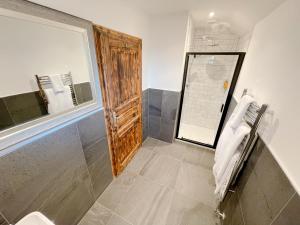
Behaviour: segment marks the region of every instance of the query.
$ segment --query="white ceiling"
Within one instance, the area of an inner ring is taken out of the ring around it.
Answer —
[[[160,14],[164,14],[184,12],[190,12],[193,19],[198,23],[207,21],[209,12],[214,11],[216,19],[219,21],[230,23],[234,30],[239,33],[249,32],[256,23],[267,15],[285,0],[123,0],[123,2],[141,9],[146,13],[155,15]]]

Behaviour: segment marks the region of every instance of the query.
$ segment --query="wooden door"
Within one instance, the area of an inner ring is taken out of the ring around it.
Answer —
[[[142,94],[141,89],[141,39],[136,38],[128,35],[107,29],[100,26],[94,26],[95,43],[96,47],[100,81],[102,92],[102,97],[105,110],[106,124],[109,138],[110,152],[114,176],[117,176],[126,166],[141,145],[142,141],[142,111],[141,98]]]

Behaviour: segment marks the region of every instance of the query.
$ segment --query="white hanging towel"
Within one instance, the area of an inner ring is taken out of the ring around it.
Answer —
[[[230,178],[235,166],[238,161],[240,157],[241,153],[239,151],[235,153],[231,159],[220,181],[221,182],[216,183],[216,187],[215,192],[214,192],[218,200],[221,201],[223,198],[227,187],[229,182],[230,182]]]
[[[222,146],[222,149],[218,149],[218,151],[221,151],[220,156],[219,154],[218,159],[213,167],[213,173],[215,177],[216,183],[217,184],[221,182],[223,175],[224,175],[227,168],[232,157],[238,150],[239,145],[241,144],[246,135],[250,134],[251,128],[244,122],[240,124],[238,128],[229,135],[231,135],[227,141],[225,145]]]
[[[54,92],[56,93],[60,92],[64,92],[65,90],[64,85],[62,80],[61,75],[50,75],[49,78],[51,82],[53,89]]]
[[[65,111],[74,107],[71,91],[69,86],[63,86],[63,92],[55,92],[52,88],[50,89],[46,89],[44,90],[48,100],[48,113],[50,114],[54,114]]]
[[[248,95],[244,95],[241,99],[238,104],[235,108],[229,120],[230,121],[230,125],[233,129],[237,129],[237,128],[240,124],[241,123],[244,116],[251,103],[254,102],[254,98]]]

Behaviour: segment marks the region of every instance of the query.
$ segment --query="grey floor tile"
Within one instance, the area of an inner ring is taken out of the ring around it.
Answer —
[[[154,151],[148,149],[148,148],[143,147],[139,149],[139,150],[131,161],[126,168],[126,170],[128,170],[134,172],[134,173],[139,174],[144,167],[149,163],[154,156]]]
[[[142,177],[138,176],[135,183],[126,195],[119,204],[116,210],[115,209],[116,213],[130,222],[134,225],[165,225],[166,220],[167,216],[171,203],[174,191],[164,186],[158,184]]]
[[[212,169],[214,162],[214,151],[196,146],[190,145],[186,145],[185,152],[184,150],[183,157],[183,161],[189,163],[199,166],[201,166],[207,169]]]
[[[100,196],[97,201],[104,206],[112,210],[115,210],[118,205],[121,201],[127,194],[130,189],[136,181],[137,177],[137,175],[126,170],[121,174],[121,175],[113,180],[113,181]]]
[[[145,148],[152,149],[158,144],[159,140],[149,137],[143,142],[142,147]]]
[[[78,224],[79,225],[106,225],[111,217],[112,215],[111,211],[102,206],[100,203],[96,202],[94,204],[85,215]]]
[[[185,147],[183,144],[174,142],[175,143],[168,143],[160,141],[159,141],[154,149],[155,152],[159,154],[166,155],[173,157],[176,159],[181,160],[185,151]]]
[[[182,163],[177,180],[176,187],[176,191],[186,196],[197,200],[205,204],[214,208],[216,207],[216,201],[214,193],[215,186],[214,185],[214,179],[211,171],[204,168],[187,163]]]
[[[180,161],[173,158],[167,155],[155,154],[151,159],[142,169],[140,173],[140,175],[141,175],[157,182],[163,185],[165,185],[171,187],[175,187],[176,181],[180,167]]]
[[[113,214],[111,218],[109,220],[107,224],[108,225],[131,225],[131,223],[126,222],[124,219],[117,215]]]
[[[171,207],[169,212],[167,221],[166,225],[215,225],[218,221],[218,220],[215,215],[214,210],[213,208],[193,199],[194,198],[188,198],[185,196],[176,192],[175,192]]]

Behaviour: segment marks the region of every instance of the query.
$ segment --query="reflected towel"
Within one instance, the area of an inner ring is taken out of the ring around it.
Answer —
[[[236,130],[232,130],[231,126],[229,129],[231,130],[229,133],[227,141],[221,146],[217,149],[216,148],[216,152],[218,152],[218,157],[213,168],[213,173],[215,177],[216,180],[216,184],[220,182],[225,172],[232,157],[238,150],[239,145],[241,144],[246,135],[250,133],[251,129],[244,121]]]
[[[237,106],[235,108],[229,120],[230,121],[230,125],[233,129],[237,129],[237,128],[240,124],[241,123],[244,116],[251,103],[255,101],[254,100],[251,96],[247,95],[244,95],[241,99]]]
[[[52,89],[45,89],[45,93],[47,97],[48,101],[48,112],[49,114],[53,114],[65,111],[74,107],[71,91],[69,86],[64,86],[64,91],[62,92],[54,92],[54,90]]]
[[[64,85],[62,80],[61,75],[50,75],[49,78],[51,82],[53,89],[55,93],[62,92],[64,92],[65,88],[64,90]]]

